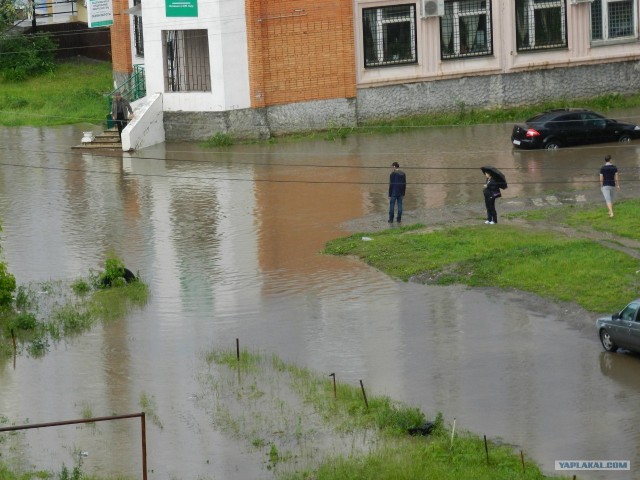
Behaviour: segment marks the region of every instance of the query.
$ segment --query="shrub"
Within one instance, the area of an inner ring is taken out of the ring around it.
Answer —
[[[8,37],[0,37],[0,77],[6,80],[13,81],[20,81],[32,76],[55,70],[55,54],[57,46],[55,40],[48,34],[35,34],[33,35],[21,35]]]
[[[13,294],[16,289],[16,281],[14,275],[13,275],[7,271],[7,266],[5,262],[0,262],[0,307],[8,306],[12,304],[13,300]]]

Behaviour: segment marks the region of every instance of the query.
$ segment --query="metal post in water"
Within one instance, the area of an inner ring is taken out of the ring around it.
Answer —
[[[337,397],[336,388],[336,384],[335,373],[333,373],[328,376],[333,377],[333,387],[334,399],[338,398]]]
[[[365,390],[363,384],[362,380],[360,380],[360,384],[363,395],[364,400],[367,410],[369,407]]]
[[[143,476],[143,480],[147,480],[147,462],[146,439],[146,431],[145,418],[145,414],[143,411],[141,414],[141,427],[142,449],[142,456]]]
[[[236,338],[236,348],[237,358],[238,364],[240,361],[240,353],[239,340],[240,339]]]

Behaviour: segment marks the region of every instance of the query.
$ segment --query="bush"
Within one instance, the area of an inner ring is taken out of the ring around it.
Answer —
[[[13,275],[7,271],[7,266],[5,262],[0,262],[0,307],[3,307],[11,305],[13,301],[13,294],[16,289],[16,281],[14,275]]]
[[[32,76],[55,70],[55,54],[57,47],[55,40],[48,34],[35,34],[33,35],[23,35],[7,37],[0,37],[0,77],[6,80],[13,81],[20,81]]]

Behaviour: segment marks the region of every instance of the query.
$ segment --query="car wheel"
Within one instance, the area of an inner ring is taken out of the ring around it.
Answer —
[[[615,352],[618,348],[618,347],[612,340],[609,333],[605,329],[601,329],[599,334],[602,345],[605,350],[609,352]]]
[[[545,146],[545,149],[550,150],[555,150],[559,148],[560,148],[560,143],[554,140],[550,140],[552,141],[547,142]]]
[[[631,141],[631,136],[627,134],[623,134],[618,138],[618,142],[621,143],[627,143]]]

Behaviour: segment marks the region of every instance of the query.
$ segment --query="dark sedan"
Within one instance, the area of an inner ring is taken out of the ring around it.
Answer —
[[[518,148],[529,149],[556,149],[562,147],[605,142],[627,142],[640,137],[640,126],[606,118],[594,112],[583,109],[561,109],[544,112],[527,120],[524,125],[517,125],[513,127],[511,139],[513,145]]]
[[[599,337],[603,347],[607,351],[612,352],[622,348],[640,353],[640,298],[628,304],[624,309],[610,316],[602,317],[596,321],[596,325]]]

